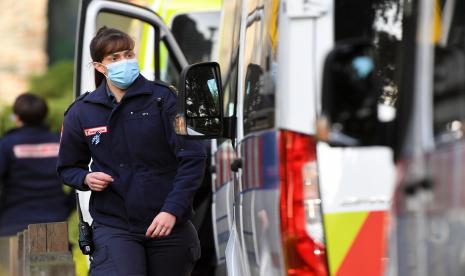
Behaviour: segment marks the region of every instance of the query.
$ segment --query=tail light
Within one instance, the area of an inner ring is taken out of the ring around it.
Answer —
[[[329,275],[328,270],[323,233],[323,225],[321,215],[321,202],[318,190],[316,170],[316,140],[310,136],[289,131],[280,131],[280,206],[282,239],[286,265],[287,275],[312,276]]]

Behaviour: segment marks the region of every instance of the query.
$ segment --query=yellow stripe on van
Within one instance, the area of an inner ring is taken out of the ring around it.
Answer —
[[[439,41],[441,37],[441,31],[442,27],[441,20],[441,9],[440,5],[439,0],[436,0],[434,4],[434,9],[433,20],[432,25],[433,23],[432,34],[432,40],[434,44],[437,44]]]
[[[325,214],[324,218],[325,220],[327,252],[330,270],[330,275],[335,275],[346,255],[359,231],[364,222],[368,216],[368,212],[352,212],[348,213],[343,213]]]
[[[278,26],[277,21],[278,23],[279,6],[279,2],[278,0],[274,0],[272,3],[272,7],[271,11],[270,22],[268,22],[269,26],[268,25],[272,49],[274,55],[276,54],[276,50],[278,38]]]

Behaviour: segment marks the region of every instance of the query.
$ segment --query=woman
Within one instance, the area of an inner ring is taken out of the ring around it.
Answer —
[[[200,246],[196,231],[189,219],[192,213],[192,197],[202,178],[206,155],[202,142],[183,139],[175,134],[172,123],[176,112],[176,97],[166,85],[146,80],[140,73],[134,52],[134,42],[127,34],[115,29],[102,27],[91,42],[90,51],[96,73],[97,90],[78,98],[65,114],[57,170],[64,183],[80,190],[92,190],[89,210],[93,218],[92,230],[96,250],[91,257],[91,275],[189,275],[195,262],[200,256]],[[91,172],[88,171],[88,164],[92,158]]]

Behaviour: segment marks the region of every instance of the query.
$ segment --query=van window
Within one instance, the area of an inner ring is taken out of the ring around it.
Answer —
[[[221,18],[220,37],[218,55],[218,62],[220,66],[222,74],[222,81],[224,97],[224,113],[227,118],[235,115],[235,103],[237,86],[238,70],[239,48],[239,42],[241,19],[242,0],[227,0],[223,2],[223,14],[228,15]]]
[[[221,17],[219,41],[218,44],[218,62],[220,66],[223,91],[223,111],[225,117],[231,117],[235,116],[236,112],[237,85],[238,73],[239,47],[242,7],[242,0],[224,0],[222,6],[222,14],[229,15]],[[217,139],[218,146],[226,142],[231,143],[229,139]]]
[[[278,8],[277,1],[268,0],[256,5],[249,5],[245,38],[245,48],[244,50],[245,60],[243,69],[245,77],[243,81],[244,86],[242,93],[244,94],[243,113],[244,118],[243,122],[244,132],[245,135],[252,132],[272,128],[274,127],[275,115],[275,87],[277,63],[276,49],[277,41],[277,30]]]
[[[160,42],[160,58],[161,62],[160,67],[160,79],[164,82],[168,84],[173,85],[177,87],[179,82],[180,72],[174,60],[172,55],[169,51],[165,41]]]
[[[171,25],[171,30],[186,58],[189,64],[212,60],[212,54],[218,41],[218,29],[220,18],[220,12],[196,12],[192,13],[175,15]]]
[[[449,10],[442,6],[441,16],[442,20],[441,33],[439,38],[438,45],[435,49],[434,78],[433,119],[434,123],[433,127],[436,141],[439,144],[462,138],[465,127],[465,26],[465,17],[462,16],[465,11],[465,1],[441,1],[442,3],[447,2],[451,2],[454,6]]]
[[[379,53],[378,58],[378,70],[377,74],[381,77],[382,82],[382,94],[379,102],[390,106],[394,106],[397,98],[398,88],[398,82],[395,75],[395,60],[398,53],[398,49],[402,38],[402,22],[403,12],[402,8],[403,0],[359,0],[355,1],[335,0],[335,38],[336,42],[343,39],[360,38],[364,38],[373,43]]]
[[[220,11],[213,11],[211,12],[196,12],[176,15],[172,20],[171,31],[187,60],[189,64],[207,61],[211,61],[214,55],[212,55],[217,48],[218,34],[218,29],[220,18]],[[162,70],[161,79],[166,82],[178,86],[179,73],[170,55],[167,60],[163,58],[168,52],[166,48],[162,46],[161,54],[163,60],[167,61],[166,70]]]

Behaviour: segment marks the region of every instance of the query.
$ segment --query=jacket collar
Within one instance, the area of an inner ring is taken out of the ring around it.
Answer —
[[[152,94],[149,84],[151,83],[145,78],[140,73],[139,75],[132,85],[128,88],[123,97],[122,100],[123,101],[128,98],[143,95]],[[112,108],[113,106],[109,97],[108,96],[106,88],[107,84],[105,78],[97,89],[91,93],[86,97],[85,96],[84,102],[99,103]]]
[[[25,124],[25,125],[8,130],[5,134],[7,134],[15,132],[36,132],[49,131],[49,127],[46,124],[42,123],[41,124],[35,125],[29,125]]]

